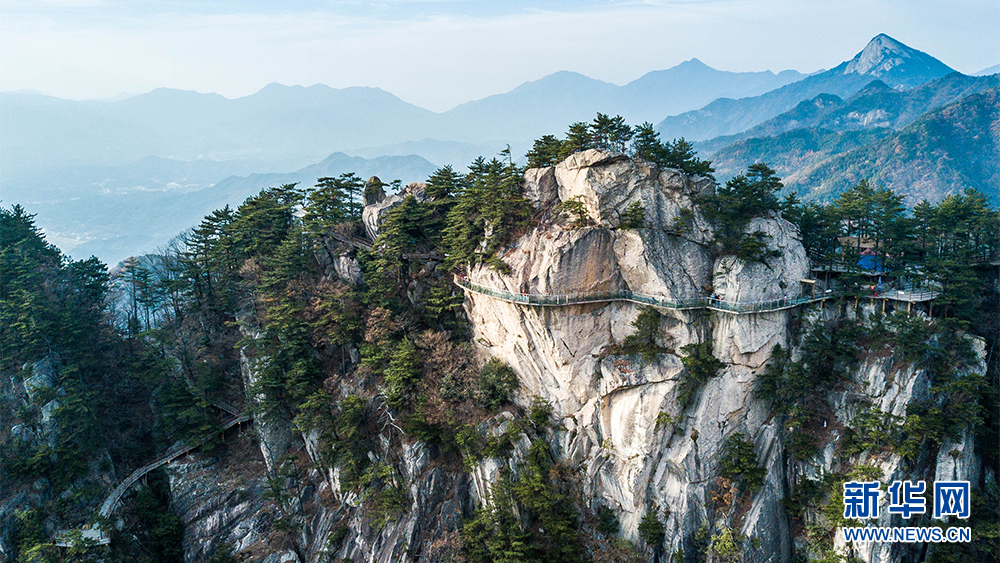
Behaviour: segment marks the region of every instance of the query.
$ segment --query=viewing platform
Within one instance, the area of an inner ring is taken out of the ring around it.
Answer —
[[[878,299],[886,299],[894,301],[910,303],[919,303],[931,301],[938,296],[941,292],[930,290],[888,290],[876,293],[871,298]]]

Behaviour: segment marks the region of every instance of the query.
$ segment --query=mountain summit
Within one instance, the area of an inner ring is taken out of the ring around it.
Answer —
[[[935,58],[921,51],[911,48],[884,34],[879,34],[870,41],[863,50],[847,63],[843,74],[857,74],[880,78],[886,77],[897,86],[915,87],[932,79],[955,71]]]
[[[878,79],[894,89],[911,89],[955,71],[937,59],[921,51],[911,48],[882,33],[872,39],[853,59],[843,62],[834,68],[808,77],[760,95],[738,99],[720,98],[699,109],[668,117],[657,128],[663,138],[684,137],[689,140],[706,140],[718,136],[733,135],[753,127],[821,94],[830,94],[843,98],[853,96],[873,80]]]

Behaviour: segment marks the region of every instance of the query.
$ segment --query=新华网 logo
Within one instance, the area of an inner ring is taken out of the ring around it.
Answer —
[[[887,497],[887,513],[896,514],[907,520],[916,515],[927,513],[926,484],[923,480],[914,482],[897,480],[892,482],[887,489],[888,494],[885,498],[879,481],[846,481],[843,486],[844,519],[870,520],[879,518],[881,501]],[[913,543],[966,542],[971,541],[971,528],[965,527],[857,527],[843,528],[844,539],[848,542],[894,542]],[[936,481],[933,487],[933,518],[941,520],[951,517],[966,519],[970,518],[971,495],[969,481]]]

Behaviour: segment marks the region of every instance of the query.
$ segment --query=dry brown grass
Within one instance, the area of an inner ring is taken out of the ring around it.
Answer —
[[[421,381],[421,390],[426,399],[423,409],[429,423],[443,425],[450,425],[455,423],[474,424],[486,419],[490,414],[475,404],[474,391],[477,387],[479,368],[472,349],[468,343],[451,341],[447,332],[428,330],[416,336],[414,343],[423,355],[423,373]]]

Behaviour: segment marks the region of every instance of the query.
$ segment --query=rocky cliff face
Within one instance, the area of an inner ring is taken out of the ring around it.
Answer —
[[[667,545],[675,552],[706,520],[709,494],[724,438],[741,430],[753,436],[760,454],[774,470],[773,481],[781,482],[781,448],[774,426],[765,423],[769,412],[749,397],[755,374],[775,344],[787,344],[788,312],[749,316],[730,316],[703,311],[665,311],[663,343],[671,352],[648,362],[637,356],[605,355],[605,350],[630,334],[640,306],[626,301],[546,308],[519,305],[472,293],[465,304],[483,352],[508,362],[519,373],[523,397],[540,396],[552,403],[566,430],[558,434],[561,450],[571,463],[584,468],[586,496],[617,511],[626,536],[635,538],[639,521],[652,506],[666,509]],[[673,300],[703,297],[714,291],[733,301],[776,299],[798,289],[799,279],[808,276],[808,262],[793,226],[778,218],[754,220],[750,228],[764,230],[782,257],[771,264],[747,264],[729,259],[714,261],[708,246],[712,232],[692,200],[715,189],[713,183],[598,151],[584,151],[564,161],[553,170],[561,201],[579,196],[597,227],[567,231],[556,225],[537,228],[522,238],[504,258],[512,273],[504,276],[485,266],[470,271],[469,281],[514,292],[549,294],[626,290]],[[715,353],[727,366],[706,384],[687,409],[676,401],[686,374],[679,355],[682,346],[713,341]],[[777,539],[788,535],[770,533],[784,527],[779,494],[757,498],[743,527],[746,535]],[[648,229],[616,229],[616,212],[638,201],[643,205]],[[788,555],[787,539],[769,551]],[[678,235],[663,228],[679,224],[685,226]]]
[[[233,437],[223,450],[215,454],[199,454],[170,463],[168,469],[174,506],[184,525],[184,562],[204,561],[218,553],[232,551],[244,560],[265,563],[314,563],[345,560],[385,563],[419,560],[434,549],[434,542],[458,529],[461,519],[472,512],[471,476],[432,466],[432,455],[421,442],[403,446],[399,463],[407,501],[401,517],[377,524],[370,513],[365,511],[357,494],[341,491],[336,468],[325,468],[320,460],[311,457],[315,444],[309,436],[300,436],[290,444],[291,455],[284,456],[279,467],[269,472],[261,453],[268,436],[251,433]]]
[[[851,375],[858,389],[857,393],[844,393],[834,398],[837,427],[847,426],[857,415],[871,406],[878,412],[905,418],[908,409],[929,397],[932,385],[932,375],[926,370],[901,361],[898,353],[884,357],[875,357],[863,362]],[[975,443],[971,430],[959,421],[951,422],[961,430],[955,438],[946,438],[935,451],[922,451],[916,463],[909,463],[897,453],[877,448],[871,448],[852,456],[848,462],[854,466],[870,466],[876,468],[875,478],[881,482],[926,480],[930,491],[930,481],[967,481],[978,483],[981,469],[981,458],[975,453]],[[916,557],[918,548],[912,545],[870,542],[847,546],[841,537],[835,537],[835,547],[845,553],[852,553],[866,561],[899,561]],[[793,469],[794,477],[809,476],[813,477],[847,469],[830,459],[835,443],[842,437],[841,432],[835,429],[826,444],[827,456],[811,463],[798,463]],[[973,348],[975,360],[962,368],[963,373],[987,373],[985,342],[978,338],[969,336],[969,340]],[[879,519],[871,524],[884,527],[911,525],[882,509]],[[867,313],[874,313],[874,307],[869,307]]]
[[[833,308],[790,309],[742,315],[703,309],[664,309],[657,344],[665,354],[622,354],[620,345],[631,332],[642,305],[620,300],[547,307],[519,304],[468,291],[464,305],[480,355],[504,360],[518,375],[517,402],[527,408],[537,396],[550,403],[559,424],[551,437],[562,460],[577,471],[584,501],[594,507],[608,507],[620,518],[622,536],[637,540],[640,521],[649,511],[658,510],[666,530],[665,553],[681,553],[689,562],[706,549],[706,530],[731,529],[743,561],[789,562],[793,554],[814,551],[801,529],[793,530],[784,505],[795,487],[850,468],[834,452],[858,412],[869,405],[898,416],[929,393],[929,375],[894,356],[871,357],[851,372],[850,390],[829,390],[830,409],[819,434],[819,456],[797,461],[787,452],[790,436],[770,404],[757,398],[753,391],[777,344],[798,354],[796,328],[804,322],[822,323],[846,312]],[[624,291],[675,301],[716,295],[727,302],[756,302],[798,297],[800,280],[810,276],[809,263],[794,226],[776,215],[752,219],[747,232],[760,231],[778,256],[765,263],[749,263],[711,253],[712,228],[698,210],[697,198],[714,192],[714,182],[594,150],[577,153],[555,167],[526,172],[526,193],[538,210],[550,213],[559,202],[579,198],[594,226],[574,230],[548,219],[523,235],[501,255],[508,273],[484,265],[467,272],[469,282],[502,291],[551,297]],[[314,436],[294,431],[289,421],[257,420],[261,463],[237,463],[234,458],[171,464],[170,475],[175,502],[186,524],[185,560],[196,562],[225,542],[253,561],[325,561],[332,557],[375,562],[432,560],[435,543],[455,532],[477,503],[485,502],[501,466],[516,467],[514,462],[487,456],[466,473],[435,465],[435,454],[422,443],[403,439],[396,454],[390,454],[389,439],[369,457],[387,460],[398,469],[408,508],[402,517],[375,526],[355,494],[341,492],[338,468],[324,466]],[[915,465],[888,451],[862,451],[849,464],[877,466],[881,480],[929,478],[975,479],[980,463],[968,432]],[[738,434],[749,439],[763,472],[761,490],[740,496],[719,471],[726,443]],[[695,384],[683,361],[685,346],[705,343],[723,367],[704,382]],[[367,206],[364,217],[369,236],[377,235],[379,218],[402,199],[390,197]],[[852,552],[868,562],[906,560],[906,552],[872,545]],[[644,228],[620,228],[622,211],[638,201],[646,212]],[[329,261],[330,277],[356,282],[357,265],[344,256],[342,265]],[[251,388],[258,359],[243,357],[244,377]],[[524,457],[529,441],[521,435],[511,457]],[[501,416],[487,430],[495,435],[507,427]],[[806,524],[822,518],[815,509],[803,514]],[[281,492],[261,501],[266,488]],[[249,445],[240,455],[253,457]],[[653,561],[663,555],[647,551]]]
[[[20,530],[24,528],[22,517],[45,503],[61,501],[63,509],[61,515],[47,515],[38,524],[42,535],[51,536],[81,520],[86,521],[99,505],[103,495],[110,491],[118,480],[114,465],[106,449],[99,449],[84,461],[85,467],[65,491],[57,496],[53,494],[49,475],[36,474],[24,469],[12,469],[8,463],[31,448],[43,447],[56,452],[61,432],[66,429],[57,423],[56,417],[66,393],[58,374],[59,356],[49,355],[35,362],[24,364],[20,369],[4,373],[0,380],[0,561],[14,560]]]
[[[800,324],[803,312],[792,310],[740,315],[705,311],[664,311],[661,342],[670,352],[651,361],[607,352],[630,333],[640,305],[619,301],[555,307],[528,306],[468,292],[465,306],[482,353],[508,362],[519,373],[521,401],[537,396],[551,402],[563,425],[556,438],[567,464],[583,469],[582,487],[591,503],[610,507],[619,515],[624,536],[633,538],[645,512],[659,507],[664,518],[667,552],[695,553],[698,530],[722,523],[743,538],[743,559],[750,561],[789,561],[794,541],[807,551],[800,534],[792,535],[783,502],[802,475],[817,476],[850,469],[833,463],[833,452],[861,403],[901,417],[926,391],[929,381],[925,372],[873,358],[851,373],[859,391],[833,394],[829,431],[821,435],[821,460],[789,464],[785,433],[770,405],[754,397],[753,389],[776,344],[796,348],[790,326]],[[529,191],[539,208],[578,197],[596,226],[569,231],[555,224],[543,225],[526,234],[504,256],[509,275],[482,265],[468,273],[470,282],[515,293],[566,294],[623,290],[675,300],[716,294],[725,301],[754,302],[798,297],[801,279],[810,277],[809,263],[794,226],[778,217],[754,218],[746,232],[762,231],[778,256],[767,263],[747,263],[728,256],[713,260],[707,245],[712,233],[693,200],[713,190],[713,183],[597,151],[577,153],[550,171],[529,171]],[[852,465],[876,465],[883,481],[938,474],[972,478],[979,467],[968,437],[947,448],[958,455],[941,455],[904,470],[899,455],[865,451],[852,459]],[[726,506],[718,477],[725,442],[737,433],[748,436],[765,471],[762,488],[743,505]],[[688,406],[678,403],[688,373],[681,360],[683,346],[711,341],[713,354],[725,366],[696,391]],[[638,201],[645,208],[647,229],[617,229],[617,212]],[[873,546],[856,554],[866,561],[896,561],[902,554]],[[808,321],[831,320],[837,312],[815,306],[805,313]]]
[[[375,240],[379,233],[379,227],[384,220],[386,213],[401,204],[406,197],[413,196],[420,202],[425,201],[425,184],[413,182],[409,184],[399,193],[386,196],[383,190],[377,193],[373,201],[363,207],[362,220],[366,233],[370,240]]]

